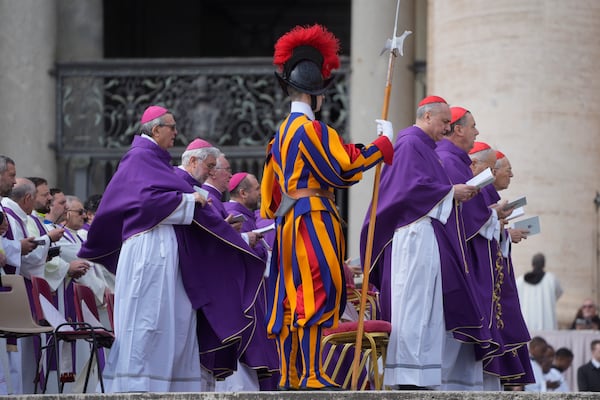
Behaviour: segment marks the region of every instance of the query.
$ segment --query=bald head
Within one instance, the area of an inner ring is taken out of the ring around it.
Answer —
[[[31,180],[24,178],[16,178],[16,182],[11,192],[9,197],[20,206],[23,211],[27,214],[31,213],[33,209],[36,193],[36,189],[35,185]]]

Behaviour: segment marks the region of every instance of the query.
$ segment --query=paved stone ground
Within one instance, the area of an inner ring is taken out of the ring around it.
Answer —
[[[379,391],[365,391],[359,392],[345,391],[327,392],[323,391],[307,392],[264,392],[214,393],[137,393],[103,394],[28,395],[11,397],[22,400],[74,400],[78,399],[93,400],[152,400],[156,399],[177,400],[411,400],[415,399],[440,400],[529,400],[547,399],[551,400],[600,399],[600,393],[546,393],[512,392],[453,392]]]

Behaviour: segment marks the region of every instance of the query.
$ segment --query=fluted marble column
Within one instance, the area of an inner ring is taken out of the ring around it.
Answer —
[[[375,119],[381,117],[388,64],[389,52],[379,56],[387,38],[392,38],[397,0],[352,0],[352,31],[351,78],[350,131],[352,143],[369,143],[376,138]],[[402,128],[414,122],[415,94],[414,73],[408,68],[413,65],[415,54],[415,36],[411,35],[405,40],[403,57],[396,57],[394,64],[393,84],[388,117],[393,123],[396,132]],[[366,173],[362,181],[350,189],[348,224],[348,257],[358,257],[360,232],[368,206],[372,196],[374,169]],[[397,32],[398,37],[406,30],[415,31],[415,0],[401,0]]]
[[[103,59],[103,7],[102,0],[56,0],[58,17],[56,58],[58,62],[65,62],[95,61]],[[63,157],[59,160],[57,181],[59,185],[68,193],[75,194],[83,201],[91,194],[100,193],[104,190],[103,165],[97,165],[90,169],[90,158],[74,154],[67,157]],[[97,104],[94,99],[84,95],[83,100],[79,105],[79,112],[70,111],[75,115],[76,124],[80,127],[81,133],[77,138],[65,138],[64,140],[76,148],[87,147],[97,138],[103,134],[103,125],[95,119],[95,115],[91,111],[96,110]],[[69,82],[69,90],[75,93],[85,93],[102,92],[103,79],[79,79],[77,84]],[[97,87],[97,91],[91,90],[93,86]],[[87,101],[91,102],[94,106],[90,107]],[[101,179],[94,179],[97,175]]]
[[[55,177],[55,167],[54,152],[48,147],[54,140],[54,118],[55,104],[54,81],[49,72],[53,67],[55,51],[56,23],[56,1],[22,0],[16,1],[0,0],[0,152],[16,160],[17,176],[41,176],[53,181]]]
[[[428,83],[431,90],[454,104],[464,106],[472,111],[480,132],[479,138],[504,152],[511,162],[514,175],[510,188],[500,195],[508,199],[527,194],[526,215],[540,215],[542,233],[513,246],[513,258],[518,276],[529,269],[532,255],[540,251],[546,254],[546,269],[557,274],[565,292],[558,304],[559,319],[562,324],[570,322],[584,297],[592,296],[598,301],[597,245],[598,217],[593,200],[600,187],[600,81],[596,70],[600,60],[600,3],[594,1],[528,0],[507,0],[500,2],[481,0],[430,0],[428,26],[430,41],[428,56]]]

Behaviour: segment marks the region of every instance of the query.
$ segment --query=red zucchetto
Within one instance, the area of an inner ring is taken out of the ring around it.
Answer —
[[[491,147],[487,144],[483,142],[475,142],[473,147],[469,152],[469,154],[474,154],[484,150],[490,149]]]
[[[418,105],[418,107],[421,107],[427,104],[438,103],[443,103],[447,104],[447,102],[441,97],[431,95],[433,96],[428,96],[423,99]]]
[[[451,119],[450,123],[453,124],[459,120],[468,112],[470,112],[468,110],[462,107],[452,107],[450,108],[451,112]]]

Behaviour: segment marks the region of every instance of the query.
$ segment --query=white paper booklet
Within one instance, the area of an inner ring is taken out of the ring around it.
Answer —
[[[519,208],[515,208],[512,212],[506,219],[508,221],[509,221],[524,215],[525,214],[524,209],[523,207],[517,207]]]
[[[494,182],[494,177],[490,168],[488,166],[488,168],[478,174],[465,183],[468,185],[475,186],[479,188],[480,189]]]
[[[503,209],[507,210],[511,208],[515,208],[516,209],[524,206],[528,204],[527,203],[526,196],[522,196],[512,201],[507,203]]]
[[[512,227],[516,229],[525,229],[529,230],[528,236],[540,233],[540,222],[538,216],[534,216],[523,220],[517,221],[513,223]]]
[[[275,223],[272,223],[272,224],[259,228],[253,230],[251,231],[260,234],[268,232],[275,229]]]
[[[193,186],[193,188],[196,192],[200,194],[206,199],[208,199],[209,195],[208,191],[198,186]]]

